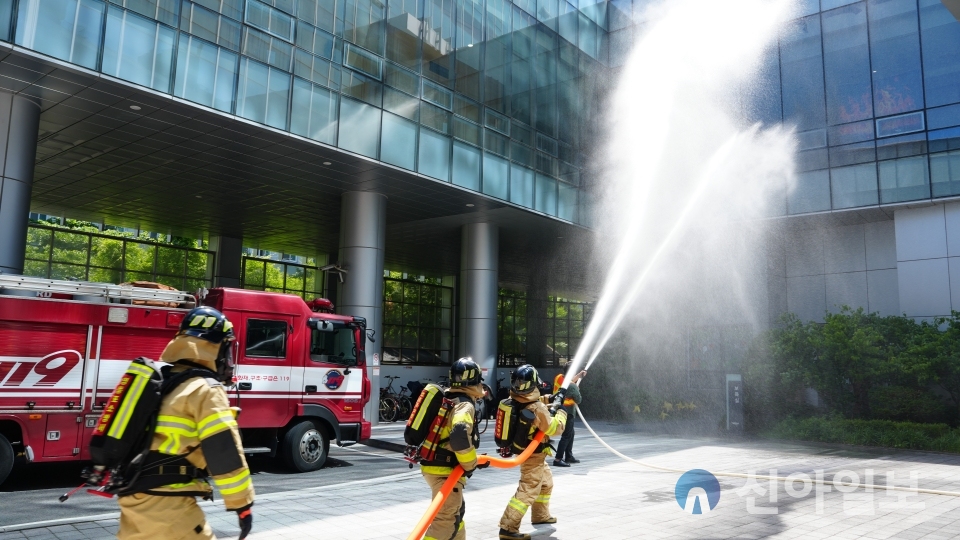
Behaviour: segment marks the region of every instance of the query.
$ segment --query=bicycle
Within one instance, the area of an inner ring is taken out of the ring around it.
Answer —
[[[386,393],[386,388],[381,388],[379,407],[379,419],[383,422],[392,422],[396,420],[399,410],[399,406],[396,400]]]
[[[395,419],[400,420],[406,420],[409,416],[412,410],[413,405],[407,390],[406,386],[401,386],[401,390],[399,393],[395,392],[392,386],[393,381],[399,378],[398,376],[385,376],[389,381],[388,386],[381,390],[389,398],[394,400],[397,405],[397,414]]]

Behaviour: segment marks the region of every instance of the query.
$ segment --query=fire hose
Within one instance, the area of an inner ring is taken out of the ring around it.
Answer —
[[[451,473],[412,532],[408,535],[407,540],[421,540],[428,528],[435,518],[443,504],[459,481],[465,470],[458,464]],[[486,464],[499,468],[511,468],[520,465],[533,454],[542,441],[545,435],[542,431],[538,431],[529,445],[522,453],[511,458],[502,458],[480,454],[477,458],[478,465]]]
[[[960,497],[960,492],[916,488],[905,486],[868,484],[852,482],[843,482],[818,478],[812,482],[837,487],[849,487],[895,491],[904,491],[912,493],[918,493],[956,497]],[[683,474],[684,470],[663,467],[645,463],[625,455],[612,447],[600,438],[598,434],[594,431],[586,420],[578,405],[575,410],[586,428],[600,444],[615,455],[626,461],[634,463],[646,468],[663,472],[678,473]],[[717,477],[725,477],[764,480],[787,483],[801,480],[797,478],[729,472],[710,472]]]

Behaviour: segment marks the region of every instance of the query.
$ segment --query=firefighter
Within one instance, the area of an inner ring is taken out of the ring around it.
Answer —
[[[556,523],[557,519],[550,514],[549,503],[553,487],[553,477],[546,459],[550,454],[549,437],[563,432],[567,419],[567,413],[561,408],[553,416],[547,405],[541,402],[540,381],[536,369],[528,364],[515,369],[511,377],[511,398],[518,403],[527,404],[526,408],[534,414],[533,428],[529,436],[531,441],[536,430],[543,431],[546,436],[540,446],[520,467],[520,478],[518,488],[513,498],[509,502],[500,521],[499,538],[505,540],[531,540],[530,534],[519,533],[519,527],[528,508],[532,505],[532,521],[534,525]]]
[[[121,514],[118,538],[122,540],[193,539],[215,539],[212,530],[195,498],[212,499],[212,489],[206,477],[210,476],[220,492],[227,510],[237,512],[242,538],[246,537],[252,527],[253,484],[243,453],[236,417],[238,409],[230,407],[224,384],[232,380],[234,367],[233,350],[234,336],[232,325],[222,313],[210,307],[198,307],[189,312],[181,323],[179,332],[163,351],[160,360],[173,364],[172,372],[202,368],[210,377],[194,377],[181,384],[164,397],[161,403],[149,456],[140,477],[131,490],[133,494],[119,497]]]
[[[435,460],[421,462],[421,472],[435,497],[457,464],[466,472],[444,503],[425,535],[424,540],[465,540],[466,534],[464,521],[465,507],[463,492],[467,480],[478,466],[476,449],[479,442],[475,403],[484,396],[480,368],[469,356],[456,361],[450,369],[450,386],[444,396],[456,402],[440,432],[441,441],[448,440],[437,451]]]
[[[580,460],[576,459],[572,452],[572,446],[575,435],[573,419],[573,410],[575,406],[580,404],[582,398],[579,390],[578,383],[586,374],[585,370],[576,374],[571,380],[563,399],[563,408],[567,412],[568,420],[557,447],[557,454],[552,464],[557,467],[568,467],[572,464],[580,463]],[[561,373],[555,377],[553,391],[555,395],[560,390],[564,381],[564,375]]]

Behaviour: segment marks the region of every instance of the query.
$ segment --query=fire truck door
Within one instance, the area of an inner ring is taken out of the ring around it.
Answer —
[[[354,330],[350,328],[343,328],[333,331],[312,330],[309,360],[306,364],[303,377],[303,402],[308,403],[320,403],[343,412],[360,411],[363,380],[363,367],[357,367],[356,349],[354,345]]]
[[[275,427],[289,418],[291,369],[293,359],[296,355],[292,347],[296,341],[292,339],[294,318],[275,315],[244,314],[239,346],[240,358],[236,373],[237,385],[229,390],[230,397],[243,409],[239,419],[240,426],[246,428]]]
[[[0,339],[0,409],[32,409],[37,411],[81,409],[82,388],[85,358],[89,357],[91,327],[85,325],[51,324],[36,322],[14,322],[0,321],[0,336],[14,336],[14,339]]]

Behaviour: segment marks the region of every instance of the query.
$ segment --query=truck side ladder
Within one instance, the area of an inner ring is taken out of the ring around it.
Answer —
[[[166,302],[179,304],[196,305],[197,301],[194,295],[176,290],[165,290],[91,282],[58,280],[0,273],[0,294],[16,294],[21,291],[26,292],[65,294],[84,297],[84,299],[104,298],[103,302],[144,301]]]

